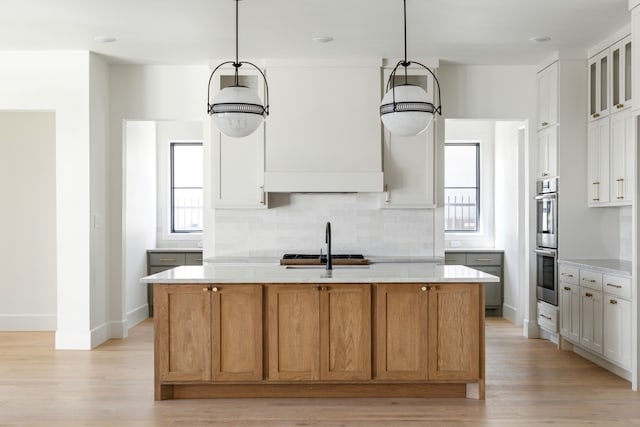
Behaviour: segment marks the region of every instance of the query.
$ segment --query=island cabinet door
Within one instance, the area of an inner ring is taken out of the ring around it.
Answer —
[[[429,380],[480,380],[480,374],[481,343],[484,311],[479,309],[485,305],[481,298],[481,284],[458,284],[448,283],[446,284],[429,286],[428,361]]]
[[[155,323],[155,334],[154,338],[156,378],[163,382],[206,381],[211,381],[211,297],[206,286],[198,285],[155,285],[154,289]]]
[[[268,376],[270,380],[292,381],[319,380],[319,287],[303,284],[295,285],[267,285],[267,326],[268,342],[267,346],[268,368]]]
[[[262,338],[263,331],[262,320],[262,286],[258,284],[237,284],[231,285],[212,286],[211,291],[213,299],[212,322],[212,381],[254,381],[263,379]]]
[[[320,379],[325,380],[367,380],[371,378],[371,286],[367,284],[344,284],[334,285],[320,286]]]
[[[427,380],[427,325],[428,289],[426,285],[414,284],[376,284],[374,290],[375,311],[374,318],[375,350],[374,355],[375,379],[384,380]]]

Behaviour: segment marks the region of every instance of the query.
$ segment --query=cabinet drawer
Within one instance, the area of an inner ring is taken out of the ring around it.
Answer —
[[[558,333],[558,323],[557,308],[551,308],[539,302],[537,306],[537,322],[539,326],[546,330],[554,333]]]
[[[185,255],[186,265],[201,265],[203,264],[203,260],[202,258],[203,256],[201,252],[196,252],[192,253],[186,253]]]
[[[466,254],[462,253],[445,253],[445,264],[452,265],[465,265],[466,261]]]
[[[630,278],[603,274],[603,278],[604,290],[607,294],[618,296],[618,297],[630,300],[632,292],[631,291],[631,282]]]
[[[174,266],[185,265],[185,253],[179,253],[165,252],[167,253],[160,252],[150,253],[150,265],[155,266],[164,266],[162,265]]]
[[[580,269],[580,285],[586,287],[596,290],[603,291],[602,284],[602,273],[586,270]]]
[[[175,267],[173,266],[150,266],[149,269],[149,274],[155,274]]]
[[[559,280],[565,283],[579,285],[579,268],[562,265],[559,268]]]
[[[470,266],[479,265],[488,265],[497,266],[501,265],[501,261],[502,255],[499,253],[471,253],[466,255],[466,265]]]

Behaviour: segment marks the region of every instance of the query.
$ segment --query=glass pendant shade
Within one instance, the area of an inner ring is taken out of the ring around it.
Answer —
[[[263,121],[265,114],[265,109],[256,91],[244,86],[229,86],[220,90],[213,100],[210,113],[215,124],[220,131],[227,136],[235,138],[244,137],[249,135],[257,129]]]
[[[410,136],[414,136],[426,130],[432,122],[436,108],[429,100],[427,93],[420,87],[415,85],[406,84],[393,87],[386,93],[382,100],[380,108],[380,113],[382,121],[387,130],[393,134],[406,137]]]

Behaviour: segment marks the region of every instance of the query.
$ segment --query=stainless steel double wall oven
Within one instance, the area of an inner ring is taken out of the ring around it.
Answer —
[[[537,181],[536,208],[536,265],[537,299],[558,306],[557,261],[558,221],[558,177],[540,179]]]

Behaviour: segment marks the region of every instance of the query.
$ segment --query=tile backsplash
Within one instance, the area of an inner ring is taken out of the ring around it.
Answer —
[[[319,253],[321,248],[325,252],[325,223],[330,220],[332,229],[332,253],[361,253],[371,256],[434,256],[434,211],[430,209],[380,209],[380,195],[364,193],[335,194],[287,193],[269,193],[269,209],[255,210],[214,210],[215,220],[215,256],[280,256],[284,253]]]
[[[620,253],[619,258],[623,260],[632,261],[632,209],[629,205],[629,207],[620,207]]]

